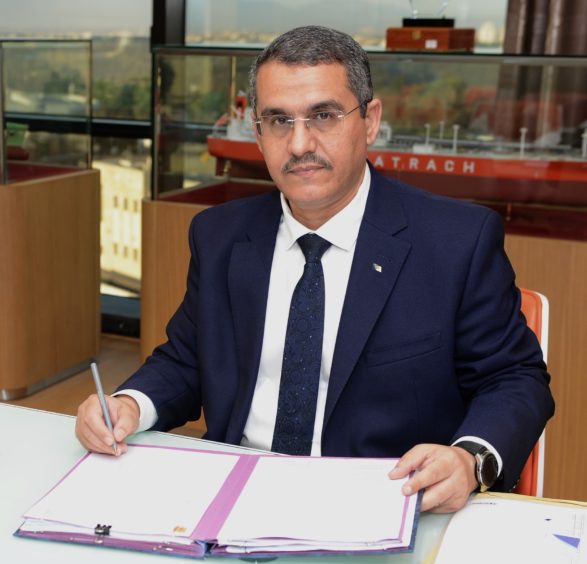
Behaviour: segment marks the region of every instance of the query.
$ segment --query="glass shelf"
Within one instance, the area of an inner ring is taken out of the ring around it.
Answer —
[[[375,95],[383,100],[383,123],[378,141],[369,150],[369,159],[383,174],[439,194],[481,202],[499,210],[512,228],[574,238],[587,238],[584,215],[587,211],[587,57],[487,55],[464,53],[400,53],[377,50],[369,52]],[[154,67],[156,74],[153,198],[198,199],[198,190],[228,182],[232,189],[220,191],[215,201],[239,196],[238,185],[246,185],[249,196],[252,182],[262,191],[268,187],[258,181],[270,181],[261,153],[257,150],[247,106],[248,70],[258,48],[194,47],[154,49]],[[571,218],[574,229],[555,217]]]

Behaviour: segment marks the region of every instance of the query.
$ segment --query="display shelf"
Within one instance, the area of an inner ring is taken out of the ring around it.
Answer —
[[[91,109],[91,43],[87,41],[0,40],[0,124],[3,129],[0,139],[0,311],[0,400],[14,399],[31,394],[88,366],[99,350],[100,313],[99,300],[100,270],[100,244],[99,240],[100,198],[99,172],[91,169],[91,142],[90,131]]]
[[[378,51],[370,53],[375,95],[383,100],[383,124],[379,138],[369,152],[370,161],[385,174],[452,196],[491,201],[586,206],[587,156],[587,57],[511,56],[502,55],[397,53]],[[261,155],[255,144],[249,110],[246,106],[247,69],[258,50],[242,48],[238,49],[186,47],[182,49],[160,48],[155,50],[154,63],[158,74],[155,113],[156,140],[154,198],[168,190],[193,186],[202,175],[224,174],[233,177],[268,178]],[[215,157],[215,166],[209,163],[209,156]]]

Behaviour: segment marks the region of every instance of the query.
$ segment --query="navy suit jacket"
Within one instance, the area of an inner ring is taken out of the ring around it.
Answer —
[[[526,459],[554,409],[540,347],[520,313],[520,295],[514,283],[514,273],[504,251],[501,217],[487,208],[437,196],[384,178],[372,170],[371,186],[357,242],[333,358],[324,417],[322,455],[397,457],[418,443],[448,444],[467,434],[485,438],[500,452],[504,465],[500,488],[507,490],[514,486]],[[266,305],[274,247],[282,213],[278,191],[266,195],[236,201],[208,209],[194,218],[189,235],[191,254],[185,298],[167,326],[168,341],[156,349],[142,368],[120,387],[141,390],[153,400],[159,417],[155,429],[167,430],[198,418],[203,407],[210,440],[239,444],[249,411],[260,361]]]

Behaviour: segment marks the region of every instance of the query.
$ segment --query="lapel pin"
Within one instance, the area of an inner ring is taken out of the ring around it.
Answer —
[[[382,271],[382,266],[376,263],[373,263],[372,266],[375,271],[379,273],[383,272]]]

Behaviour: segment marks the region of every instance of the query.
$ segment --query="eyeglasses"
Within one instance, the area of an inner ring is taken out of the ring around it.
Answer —
[[[346,113],[340,110],[318,110],[311,113],[306,117],[302,117],[294,118],[288,115],[280,114],[261,115],[255,122],[259,135],[269,135],[276,138],[284,138],[294,127],[295,121],[300,121],[304,122],[307,128],[323,134],[329,134],[334,133],[341,128],[345,117],[360,108],[363,104],[358,105]]]

